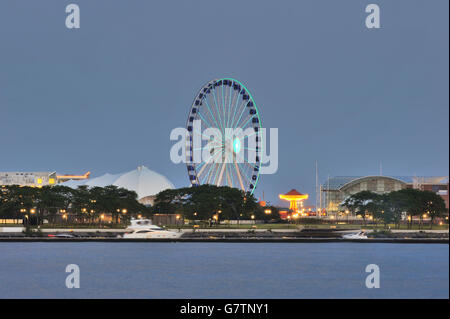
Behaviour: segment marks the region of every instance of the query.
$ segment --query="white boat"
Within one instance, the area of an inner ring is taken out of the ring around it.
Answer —
[[[132,219],[130,226],[126,228],[126,233],[121,237],[126,238],[142,238],[146,239],[155,238],[177,238],[181,237],[182,233],[180,232],[175,232],[166,230],[163,228],[152,224],[151,220],[147,219]]]
[[[341,236],[345,239],[368,239],[368,238],[364,231],[361,231],[357,233],[348,234]]]
[[[148,228],[150,226],[156,226],[152,224],[152,220],[150,219],[141,219],[143,218],[138,219],[132,218],[130,222],[131,224],[125,229],[128,231]],[[157,225],[156,227],[158,227]]]

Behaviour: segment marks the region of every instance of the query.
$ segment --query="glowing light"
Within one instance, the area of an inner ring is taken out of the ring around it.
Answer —
[[[233,142],[233,149],[235,153],[239,153],[241,148],[241,143],[239,139],[240,138],[235,138],[235,140]]]
[[[88,179],[90,174],[90,172],[88,172],[83,175],[69,175],[71,174],[65,175],[57,175],[57,178],[60,179],[66,180],[71,179],[77,179],[75,180],[84,179]]]
[[[293,189],[292,190],[285,194],[281,194],[280,193],[279,198],[290,202],[290,210],[294,211],[298,211],[297,201],[298,203],[298,201],[302,201],[308,199],[309,195],[307,194],[302,194],[297,191],[298,190]],[[302,202],[301,202],[301,206],[302,206]]]
[[[267,209],[263,212],[265,212],[265,214],[271,214],[271,210],[269,209]]]

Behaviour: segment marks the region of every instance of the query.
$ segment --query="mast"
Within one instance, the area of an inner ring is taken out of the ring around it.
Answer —
[[[316,159],[315,166],[315,198],[316,204],[315,202],[316,210],[316,217],[320,217],[319,216],[318,210],[320,205],[318,201],[319,201],[320,193],[318,179],[318,163]]]

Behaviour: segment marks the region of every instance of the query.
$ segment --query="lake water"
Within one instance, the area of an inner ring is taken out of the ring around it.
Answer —
[[[64,243],[0,243],[0,298],[449,298],[449,245],[443,244],[282,243]],[[67,264],[77,264],[80,269],[80,289],[68,289],[65,285],[67,274],[65,270]],[[377,264],[380,269],[380,288],[368,289],[365,285],[366,276],[365,267],[369,264]]]

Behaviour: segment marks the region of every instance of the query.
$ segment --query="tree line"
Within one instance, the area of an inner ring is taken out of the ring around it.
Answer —
[[[111,215],[114,223],[126,222],[129,218],[139,216],[150,217],[154,214],[180,214],[184,218],[192,220],[207,220],[214,219],[218,221],[226,219],[253,219],[260,220],[279,219],[278,209],[274,207],[261,207],[253,195],[235,188],[207,185],[165,190],[157,194],[153,206],[148,207],[138,202],[136,192],[114,186],[96,187],[80,186],[76,189],[61,185],[47,186],[39,188],[14,185],[0,187],[0,217],[16,219],[32,218],[40,224],[46,218],[51,225],[65,218],[69,221],[81,223],[99,223],[105,214]]]
[[[41,223],[44,218],[53,223],[62,217],[68,218],[74,216],[85,222],[97,222],[101,220],[103,214],[110,214],[115,223],[128,219],[130,215],[141,213],[148,213],[148,208],[137,201],[137,196],[136,192],[114,186],[98,187],[89,188],[86,186],[81,186],[76,189],[61,185],[51,186],[45,186],[41,188],[29,187],[24,187],[16,185],[10,186],[2,186],[0,189],[0,217],[18,219],[31,218],[38,221],[36,223]]]
[[[217,186],[205,184],[200,186],[175,189],[168,189],[157,194],[154,205],[151,209],[153,213],[157,213],[170,212],[183,215],[186,219],[193,220],[207,220],[214,219],[218,221],[223,220],[242,220],[247,219],[264,220],[279,219],[279,213],[276,207],[269,206],[261,207],[255,197],[248,192],[226,186]]]
[[[375,222],[385,223],[383,225],[394,224],[398,229],[403,218],[406,217],[409,228],[411,228],[414,217],[418,217],[421,226],[424,219],[428,217],[432,220],[430,227],[432,227],[434,220],[445,216],[448,212],[445,206],[445,203],[441,196],[431,191],[423,191],[415,189],[403,189],[384,194],[379,194],[369,191],[362,191],[354,194],[348,197],[341,203],[341,207],[348,210],[355,215],[361,216],[365,225],[367,217],[371,217]]]

